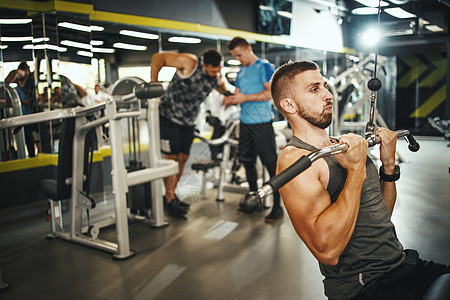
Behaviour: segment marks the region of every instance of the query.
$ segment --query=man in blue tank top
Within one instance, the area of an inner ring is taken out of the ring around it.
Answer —
[[[421,260],[415,250],[404,250],[396,235],[394,226],[390,220],[396,199],[396,187],[395,182],[399,177],[399,168],[395,165],[396,133],[384,128],[377,128],[376,135],[381,138],[380,151],[380,159],[382,164],[379,175],[374,164],[367,155],[368,144],[362,137],[352,134],[345,134],[340,137],[340,142],[348,144],[349,148],[346,152],[318,159],[306,170],[279,189],[296,232],[319,262],[320,270],[324,277],[325,295],[332,299],[421,299],[431,284],[441,275],[449,272],[449,266]],[[326,130],[332,119],[333,96],[328,89],[326,82],[320,73],[318,65],[311,61],[289,62],[279,68],[272,77],[271,90],[274,103],[290,124],[293,132],[293,137],[279,155],[277,173],[282,172],[301,157],[309,155],[314,150],[331,145],[336,141],[330,138]]]
[[[178,162],[179,168],[178,174],[164,178],[166,192],[164,198],[164,202],[167,207],[169,214],[175,217],[184,218],[189,208],[189,204],[179,200],[175,194],[175,190],[189,156],[190,150],[194,136],[195,120],[198,114],[201,103],[214,88],[223,94],[226,90],[225,84],[221,79],[220,71],[222,64],[222,55],[215,50],[207,50],[200,59],[195,54],[185,53],[157,53],[153,55],[151,63],[151,81],[157,82],[159,71],[165,66],[177,68],[177,70],[168,87],[160,98],[159,112],[160,116],[161,151],[166,159],[172,159]]]
[[[256,159],[258,155],[269,173],[270,177],[275,176],[277,156],[275,137],[272,122],[274,115],[270,92],[270,79],[274,71],[274,67],[269,63],[257,57],[254,53],[250,44],[244,39],[240,37],[235,37],[228,44],[228,49],[235,58],[240,61],[242,65],[241,69],[238,73],[235,84],[236,88],[234,95],[223,98],[226,106],[237,104],[240,105],[239,159],[243,163],[250,188],[250,191],[256,191],[258,187],[257,182]],[[284,213],[280,203],[280,195],[275,191],[272,211],[265,218],[266,223],[275,222],[283,218]],[[237,214],[245,214],[246,212],[240,209]]]

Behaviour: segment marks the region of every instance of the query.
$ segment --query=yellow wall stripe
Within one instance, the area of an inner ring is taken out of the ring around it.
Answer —
[[[28,169],[33,168],[49,166],[58,166],[58,154],[54,154],[38,153],[37,157],[24,159],[20,159],[8,161],[0,162],[0,173],[3,173]],[[94,151],[93,162],[98,162],[102,161],[104,157],[111,156],[111,150],[109,146],[107,147],[101,147],[98,151]]]
[[[409,87],[421,74],[427,70],[427,66],[420,61],[420,60],[415,57],[409,57],[402,60],[411,68],[409,72],[408,72],[398,80],[398,87],[402,88]]]
[[[436,67],[430,74],[419,83],[419,87],[432,87],[439,81],[444,77],[446,76],[446,70],[447,66],[446,59],[439,54],[437,53],[433,53],[435,54],[425,54],[425,55]]]
[[[428,116],[433,110],[443,102],[445,101],[446,97],[446,85],[444,85],[425,102],[419,107],[411,114],[410,113],[410,118],[420,118],[420,117],[424,118]]]

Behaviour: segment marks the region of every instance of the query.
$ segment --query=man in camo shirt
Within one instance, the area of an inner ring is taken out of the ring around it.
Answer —
[[[166,190],[164,200],[170,215],[180,218],[184,218],[189,208],[189,204],[181,201],[176,197],[175,192],[176,185],[182,174],[185,164],[189,157],[190,148],[194,137],[195,120],[198,114],[201,103],[214,88],[223,94],[226,90],[225,84],[221,79],[220,73],[222,62],[222,55],[215,50],[207,50],[200,59],[195,55],[188,53],[157,53],[153,55],[151,63],[151,81],[158,82],[158,72],[165,66],[178,68],[176,72],[164,94],[161,96],[159,108],[160,116],[161,149],[166,159],[173,159],[179,163],[179,174],[164,178]]]

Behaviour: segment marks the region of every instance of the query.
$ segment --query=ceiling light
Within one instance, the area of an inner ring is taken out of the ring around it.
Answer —
[[[227,61],[227,64],[230,65],[234,65],[236,66],[241,65],[240,61],[235,59],[231,59]]]
[[[408,18],[412,18],[416,17],[415,15],[408,12],[400,8],[396,7],[397,8],[388,8],[384,10],[386,13],[391,15],[397,18],[403,19]]]
[[[13,42],[28,41],[32,41],[33,39],[34,38],[30,36],[26,37],[8,37],[2,36],[0,39],[3,42]]]
[[[8,48],[8,45],[0,45],[0,50],[2,50]]]
[[[45,49],[54,50],[60,52],[66,52],[67,50],[67,48],[54,45],[50,44],[41,44],[35,45],[31,44],[27,44],[22,47],[23,49],[40,50]]]
[[[92,48],[91,52],[102,53],[114,53],[115,51],[115,49],[109,48]]]
[[[27,24],[32,22],[32,19],[0,19],[0,24],[6,24],[4,25],[11,24]]]
[[[99,26],[88,25],[84,25],[67,22],[62,22],[57,24],[59,25],[57,26],[85,32],[99,31],[103,31],[104,29],[103,27]]]
[[[262,10],[268,11],[272,11],[275,9],[272,7],[263,5],[259,5],[259,9]]]
[[[435,32],[439,32],[444,31],[444,29],[436,25],[425,25],[425,28],[430,31]]]
[[[45,41],[46,42],[50,40],[50,38],[46,37],[43,37],[39,38],[33,38],[32,41],[34,43],[40,43]]]
[[[77,55],[88,57],[93,57],[93,53],[88,51],[77,51]]]
[[[159,38],[160,37],[156,34],[147,33],[134,31],[130,30],[120,30],[119,33],[120,34],[133,37],[141,38],[145,39],[149,39],[154,40]]]
[[[90,25],[91,32],[92,31],[104,31],[104,27],[95,25]]]
[[[361,7],[352,10],[351,13],[355,15],[374,15],[378,14],[378,8],[370,7]]]
[[[367,46],[370,47],[375,46],[378,42],[380,38],[380,34],[378,30],[375,28],[371,28],[361,35],[363,43]]]
[[[92,49],[92,45],[78,42],[68,40],[65,40],[61,41],[61,44],[67,46],[79,48],[90,50]]]
[[[355,0],[355,1],[360,3],[366,6],[371,7],[378,7],[379,5],[379,0]],[[380,6],[383,7],[390,5],[387,2],[381,1]]]
[[[143,51],[147,50],[147,46],[137,45],[122,43],[115,43],[114,42],[113,47],[122,49],[131,50]]]
[[[292,13],[291,13],[287,11],[278,11],[277,14],[284,17],[291,19],[292,19]]]
[[[100,40],[91,40],[90,43],[90,45],[95,46],[100,46],[104,44],[104,42]]]
[[[196,44],[201,43],[201,39],[197,38],[185,37],[170,37],[168,40],[169,42],[180,43]]]

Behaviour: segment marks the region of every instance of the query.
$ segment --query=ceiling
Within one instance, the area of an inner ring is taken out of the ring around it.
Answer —
[[[93,53],[97,57],[105,57],[119,64],[131,65],[144,62],[149,62],[152,54],[160,50],[169,51],[191,52],[199,55],[207,49],[220,47],[227,57],[226,44],[227,40],[222,40],[218,42],[216,38],[200,33],[188,33],[180,31],[143,28],[119,24],[96,22],[94,23],[74,15],[66,15],[57,13],[59,15],[47,15],[45,22],[46,35],[59,41],[68,40],[83,42],[90,39],[103,41],[102,48],[113,48],[113,44],[119,42],[147,46],[147,51],[136,51],[124,50],[115,48],[115,55]],[[379,45],[379,51],[387,55],[393,55],[410,51],[419,51],[423,49],[429,51],[445,51],[449,41],[448,18],[450,10],[450,0],[383,0],[387,4],[381,11],[379,28],[384,36]],[[327,9],[336,15],[337,19],[341,19],[344,32],[345,45],[356,50],[364,50],[358,39],[365,29],[371,26],[377,26],[377,15],[353,15],[352,10],[365,6],[356,0],[301,0],[319,10]],[[97,25],[104,27],[104,31],[100,32],[85,33],[57,26],[61,21],[74,20],[78,23]],[[128,29],[148,32],[161,35],[159,40],[146,40],[119,34],[119,29]],[[257,42],[254,46],[254,51],[261,54],[263,46],[265,51],[269,56],[271,52],[287,52],[287,56],[292,55],[294,49],[280,45],[263,45]],[[3,36],[20,36],[24,30],[30,32],[29,25],[1,25],[0,31]],[[24,45],[31,43],[27,41],[22,43],[10,43],[8,49],[4,51],[4,60],[21,60],[16,57]],[[202,38],[202,44],[181,44],[168,42],[168,38],[175,35],[193,36]],[[399,7],[416,16],[412,18],[400,19],[386,13],[385,9]],[[81,62],[90,58],[75,55],[78,50],[71,47],[66,47],[66,52],[60,52],[61,58],[74,60],[74,56]],[[1,18],[28,17],[25,12],[2,9],[0,13]],[[32,33],[34,37],[43,35],[42,20],[38,18],[33,24]],[[302,52],[302,56],[307,56],[311,59],[322,55],[322,51],[316,51],[309,49],[296,50]],[[433,32],[427,29],[429,25],[436,25],[443,29],[439,32]],[[31,50],[25,54],[31,56]],[[54,51],[47,51],[51,53],[57,53]]]

